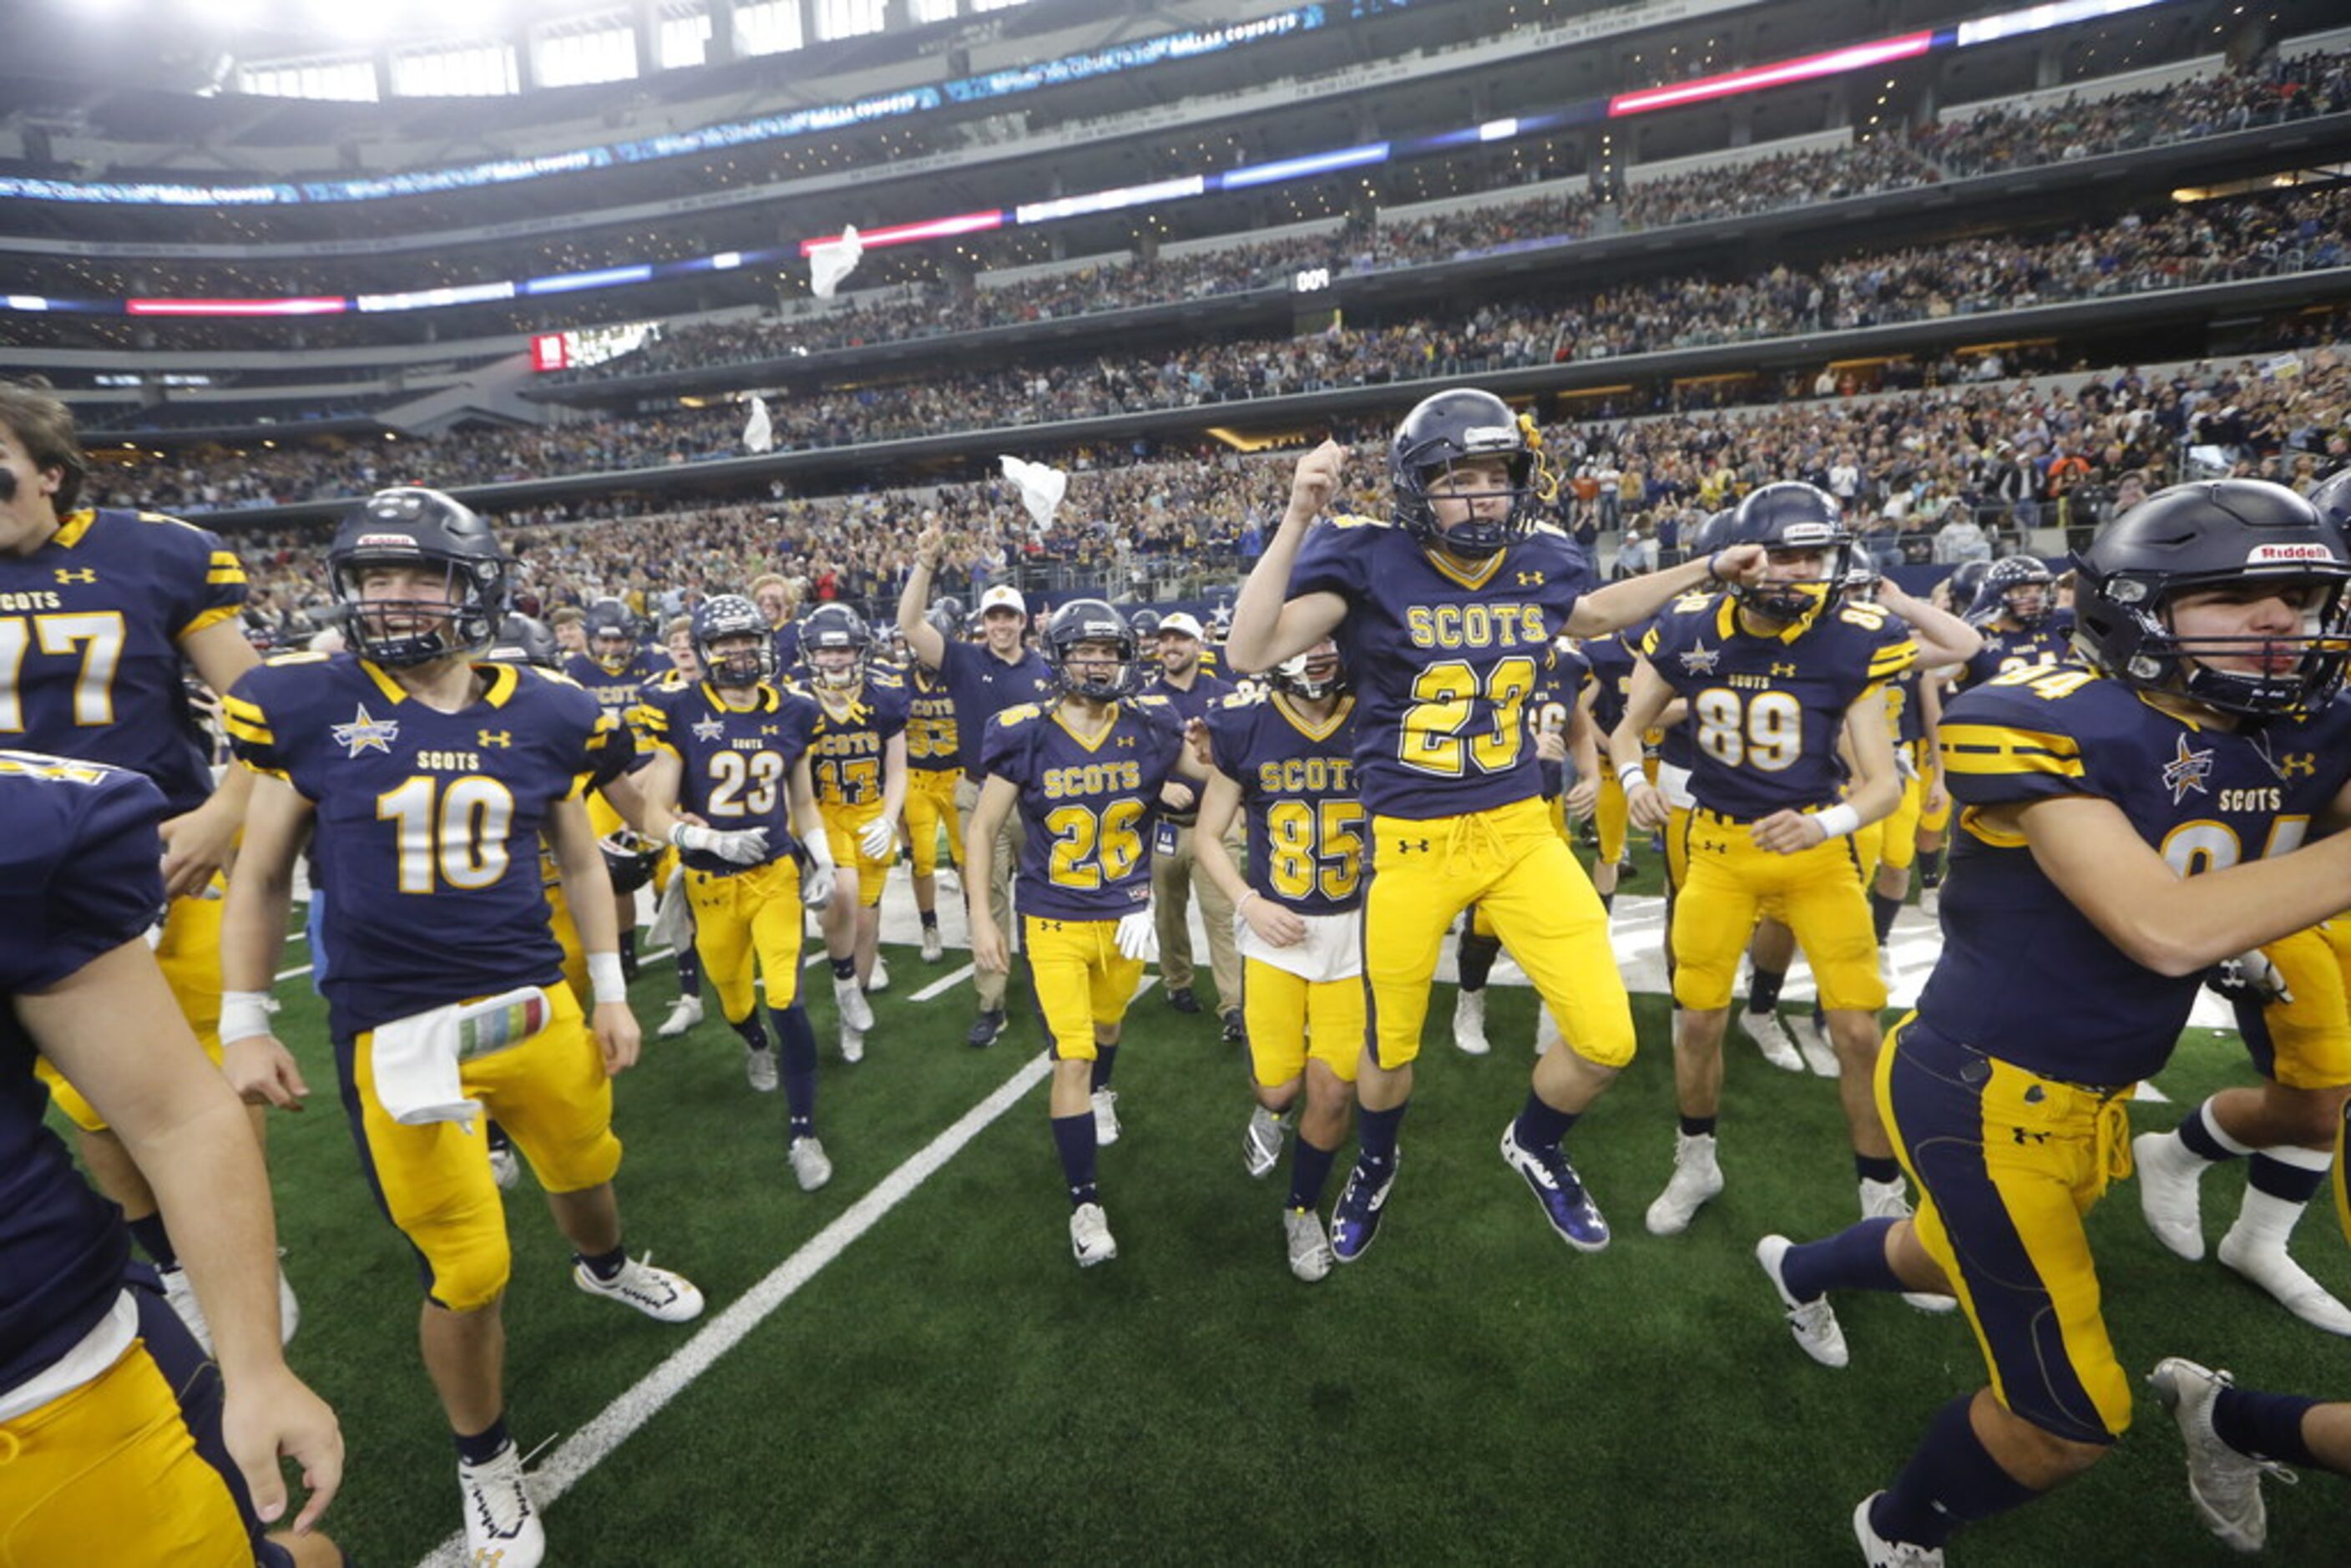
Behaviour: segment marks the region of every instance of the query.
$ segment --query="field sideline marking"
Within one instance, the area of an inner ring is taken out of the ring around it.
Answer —
[[[544,1511],[725,1355],[802,1287],[1049,1074],[1050,1061],[1040,1052],[819,1232],[567,1440],[532,1475],[531,1495]],[[421,1560],[420,1568],[452,1568],[465,1562],[462,1531]]]

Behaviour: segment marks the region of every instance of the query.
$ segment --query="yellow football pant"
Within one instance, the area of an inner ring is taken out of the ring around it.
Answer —
[[[1698,807],[1685,825],[1686,877],[1677,897],[1671,937],[1675,961],[1674,996],[1678,1006],[1702,1011],[1722,1009],[1731,1001],[1739,960],[1761,915],[1780,919],[1792,929],[1813,967],[1825,1009],[1875,1011],[1886,1006],[1886,988],[1877,970],[1876,936],[1854,845],[1836,838],[1794,854],[1775,854],[1753,844],[1749,823]]]
[[[1270,1088],[1300,1079],[1310,1059],[1322,1061],[1343,1082],[1354,1082],[1365,1037],[1364,988],[1360,977],[1315,983],[1252,956],[1243,962],[1243,1009],[1255,1082]]]
[[[770,1009],[778,1013],[791,1006],[797,996],[803,921],[798,864],[787,857],[728,875],[688,868],[684,873],[686,892],[694,914],[695,947],[729,1024],[739,1024],[753,1016],[758,1000],[754,973],[766,981],[766,999]]]
[[[1116,946],[1116,920],[1081,921],[1029,916],[1024,918],[1024,942],[1039,1007],[1046,1027],[1050,1053],[1055,1061],[1096,1060],[1095,1027],[1120,1025],[1143,977],[1143,962],[1124,956]]]
[[[932,876],[938,866],[940,830],[945,828],[949,864],[959,864],[962,851],[963,821],[955,789],[962,776],[956,769],[909,769],[904,814],[914,876]]]

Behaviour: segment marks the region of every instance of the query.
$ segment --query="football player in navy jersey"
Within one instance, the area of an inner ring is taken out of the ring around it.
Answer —
[[[139,772],[161,789],[170,811],[162,824],[166,898],[156,955],[188,1023],[210,1058],[219,1060],[219,930],[225,873],[250,798],[249,778],[232,768],[215,786],[182,674],[189,665],[214,693],[225,692],[259,659],[240,628],[247,579],[237,559],[214,533],[156,513],[79,505],[89,465],[67,406],[42,387],[0,382],[0,736],[36,751],[111,764]],[[204,1320],[144,1175],[98,1115],[51,1063],[36,1066],[62,1112],[76,1124],[78,1147],[99,1188],[123,1208],[135,1239],[161,1270],[168,1296],[201,1343],[208,1339]],[[299,1313],[280,1272],[281,1316],[289,1335]],[[264,1138],[264,1113],[255,1111],[255,1136]]]
[[[844,1061],[860,1061],[874,1018],[865,992],[887,985],[878,949],[882,895],[895,851],[896,826],[906,791],[907,690],[901,678],[871,664],[872,635],[862,618],[846,605],[826,603],[803,621],[801,633],[805,674],[819,710],[810,752],[815,795],[825,823],[834,863],[841,868],[824,919]]]
[[[1611,735],[1621,721],[1625,701],[1629,695],[1636,654],[1624,634],[1614,634],[1587,641],[1580,649],[1591,674],[1578,699],[1587,717],[1600,736]],[[1597,843],[1592,880],[1604,908],[1611,910],[1627,846],[1628,812],[1622,784],[1613,768],[1603,768],[1593,810]]]
[[[1599,636],[1635,623],[1710,580],[1759,574],[1763,552],[1750,546],[1599,589],[1587,559],[1564,535],[1535,522],[1543,476],[1531,427],[1490,393],[1460,388],[1426,398],[1398,425],[1388,456],[1395,522],[1337,517],[1314,527],[1339,481],[1345,449],[1329,441],[1300,461],[1284,517],[1238,599],[1228,653],[1239,670],[1267,669],[1335,634],[1356,685],[1357,784],[1372,822],[1363,947],[1373,1018],[1359,1078],[1359,1155],[1333,1213],[1333,1252],[1342,1262],[1360,1257],[1375,1236],[1397,1167],[1397,1141],[1444,933],[1467,904],[1484,901],[1496,929],[1558,1019],[1570,1048],[1541,1056],[1523,1111],[1501,1135],[1502,1156],[1528,1182],[1555,1232],[1587,1251],[1606,1245],[1608,1227],[1560,1147],[1562,1136],[1633,1056],[1636,1036],[1599,899],[1546,811],[1524,712],[1556,635]]]
[[[963,779],[962,734],[952,695],[942,674],[914,657],[906,666],[908,717],[905,732],[908,777],[904,817],[911,862],[912,884],[921,928],[922,956],[925,962],[937,963],[945,955],[936,913],[936,875],[943,832],[951,866],[959,862],[963,832],[956,791]],[[925,618],[945,643],[959,637],[959,615],[947,610],[951,601],[944,601]]]
[[[612,1184],[622,1150],[611,1129],[611,1077],[635,1061],[640,1042],[620,968],[609,876],[579,795],[622,730],[575,684],[526,666],[475,662],[496,643],[512,565],[482,519],[443,493],[410,487],[379,492],[340,526],[327,559],[353,653],[287,655],[248,673],[227,696],[224,714],[239,761],[259,775],[223,930],[225,1071],[246,1099],[298,1110],[308,1089],[271,1025],[269,991],[286,925],[294,863],[307,838],[328,900],[320,937],[341,1101],[376,1200],[414,1249],[426,1294],[419,1325],[423,1357],[455,1437],[469,1548],[511,1566],[539,1562],[545,1540],[504,1414],[502,1300],[511,1270],[507,1231],[482,1127],[493,1116],[528,1161],[573,1251],[577,1287],[672,1323],[700,1315],[701,1293],[682,1277],[626,1255]],[[543,832],[553,847],[586,952],[595,1009],[591,1021],[563,980],[537,852]]]
[[[1364,811],[1353,789],[1353,705],[1336,643],[1328,640],[1271,671],[1271,693],[1229,694],[1205,716],[1213,766],[1200,810],[1200,862],[1240,914],[1247,1030],[1257,1105],[1242,1136],[1245,1170],[1260,1178],[1279,1164],[1284,1120],[1294,1113],[1298,1136],[1283,1216],[1286,1252],[1293,1275],[1311,1283],[1325,1277],[1334,1260],[1319,1211],[1328,1176],[1346,1132],[1365,1023],[1359,921]],[[1245,817],[1249,875],[1245,880],[1224,841],[1234,822]]]
[[[275,1240],[266,1176],[236,1099],[201,1052],[144,938],[164,895],[159,822],[170,810],[157,785],[132,771],[31,753],[0,751],[0,1278],[7,1281],[0,1341],[0,1551],[13,1563],[340,1563],[341,1555],[314,1527],[340,1485],[344,1447],[332,1412],[286,1367],[270,1285]],[[33,1071],[37,1053],[62,1065],[147,1167],[205,1306],[214,1342],[207,1355],[140,1270],[126,1276],[131,1239],[114,1207],[87,1186],[43,1119],[47,1095]],[[287,1531],[263,1537],[287,1510],[279,1456],[297,1459],[312,1493]]]
[[[622,722],[646,689],[666,674],[665,663],[642,643],[638,619],[621,600],[604,597],[587,607],[583,626],[587,652],[568,656],[561,666],[564,674],[591,694],[607,717]],[[632,981],[637,977],[635,893],[653,879],[662,847],[635,832],[606,793],[599,791],[588,797],[589,819],[602,846],[613,888],[614,911],[624,977]]]
[[[1188,911],[1195,893],[1199,899],[1224,1037],[1228,1044],[1243,1040],[1239,959],[1234,934],[1234,910],[1222,890],[1196,860],[1197,799],[1190,783],[1171,779],[1153,867],[1153,904],[1158,923],[1159,969],[1169,1004],[1181,1013],[1198,1012]],[[1233,683],[1208,673],[1203,662],[1202,629],[1196,618],[1179,611],[1160,620],[1154,641],[1144,642],[1138,632],[1138,647],[1155,667],[1140,689],[1163,698],[1182,721],[1199,719],[1236,689]]]
[[[988,719],[1007,707],[1047,702],[1057,688],[1043,656],[1024,643],[1029,621],[1026,602],[1019,591],[1001,582],[987,589],[971,618],[977,622],[977,638],[948,636],[925,618],[930,589],[944,553],[945,535],[933,524],[917,537],[915,559],[899,602],[896,622],[917,662],[941,674],[950,693],[963,742],[964,780],[955,801],[967,826],[985,781],[981,740]],[[1000,839],[989,862],[995,880],[988,897],[988,919],[1008,948],[1013,940],[1011,889],[1014,867],[1023,859],[1023,814],[1009,811],[1000,818]],[[1005,1029],[1007,969],[980,969],[974,978],[978,1012],[966,1038],[975,1049],[991,1045]]]
[[[1204,778],[1164,699],[1132,695],[1137,650],[1124,619],[1102,600],[1080,599],[1058,608],[1049,622],[1045,644],[1061,694],[1049,703],[1009,706],[988,720],[978,759],[987,779],[967,827],[967,895],[977,971],[1000,974],[1009,967],[1008,946],[986,913],[1001,822],[1017,810],[1027,821],[1017,882],[1024,942],[1052,1060],[1049,1113],[1071,1207],[1069,1235],[1077,1263],[1089,1268],[1117,1256],[1096,1183],[1096,1151],[1121,1134],[1112,1077],[1124,1015],[1156,946],[1151,899],[1152,839],[1168,779]]]
[[[2072,642],[2074,616],[2057,608],[2053,577],[2045,564],[2035,557],[2019,554],[1991,563],[1966,613],[1983,633],[1980,649],[1962,663],[1952,679],[1956,692],[1963,692],[1997,675],[2022,669],[2077,663]]]
[[[2344,675],[2342,614],[2351,563],[2340,533],[2299,496],[2264,482],[2234,480],[2173,487],[2132,508],[2077,558],[2079,633],[2091,666],[2026,666],[1994,677],[1954,701],[1942,724],[1942,761],[1962,814],[1941,916],[1946,946],[1916,1010],[1895,1029],[1879,1061],[1878,1106],[1921,1198],[1915,1219],[1873,1218],[1807,1246],[1768,1236],[1756,1249],[1802,1349],[1832,1366],[1848,1358],[1827,1292],[1842,1288],[1957,1293],[1991,1373],[1990,1385],[1945,1407],[1894,1483],[1856,1508],[1853,1526],[1872,1562],[1940,1563],[1942,1543],[1959,1525],[2017,1507],[2095,1464],[2128,1424],[2130,1388],[2106,1334],[2082,1216],[2129,1162],[2126,1099],[2169,1058],[2209,967],[2339,913],[2351,867],[2351,833],[2303,841],[2351,821],[2351,709],[2331,701]]]

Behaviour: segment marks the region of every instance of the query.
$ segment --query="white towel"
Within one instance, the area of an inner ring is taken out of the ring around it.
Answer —
[[[374,1030],[371,1057],[377,1099],[396,1122],[409,1126],[439,1121],[467,1122],[482,1114],[482,1105],[463,1094],[460,1070],[462,1061],[517,1046],[544,1029],[552,1016],[551,1001],[539,987],[525,987],[472,1003],[453,1004],[387,1023]]]

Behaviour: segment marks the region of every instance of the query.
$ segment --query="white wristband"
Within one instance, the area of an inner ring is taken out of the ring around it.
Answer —
[[[1813,821],[1823,831],[1825,841],[1851,834],[1861,825],[1857,810],[1848,803],[1841,802],[1813,814]]]
[[[621,957],[618,952],[592,952],[586,955],[586,962],[594,1005],[625,1004],[628,998],[628,988]]]
[[[826,834],[820,833],[813,837],[805,837],[800,840],[811,867],[832,870],[835,863],[830,849],[829,840]]]
[[[223,1046],[243,1039],[275,1034],[271,1017],[279,1006],[266,991],[229,991],[222,994],[218,1036]]]
[[[1628,763],[1617,770],[1617,778],[1623,790],[1629,796],[1634,788],[1647,782],[1646,772],[1641,764]]]

